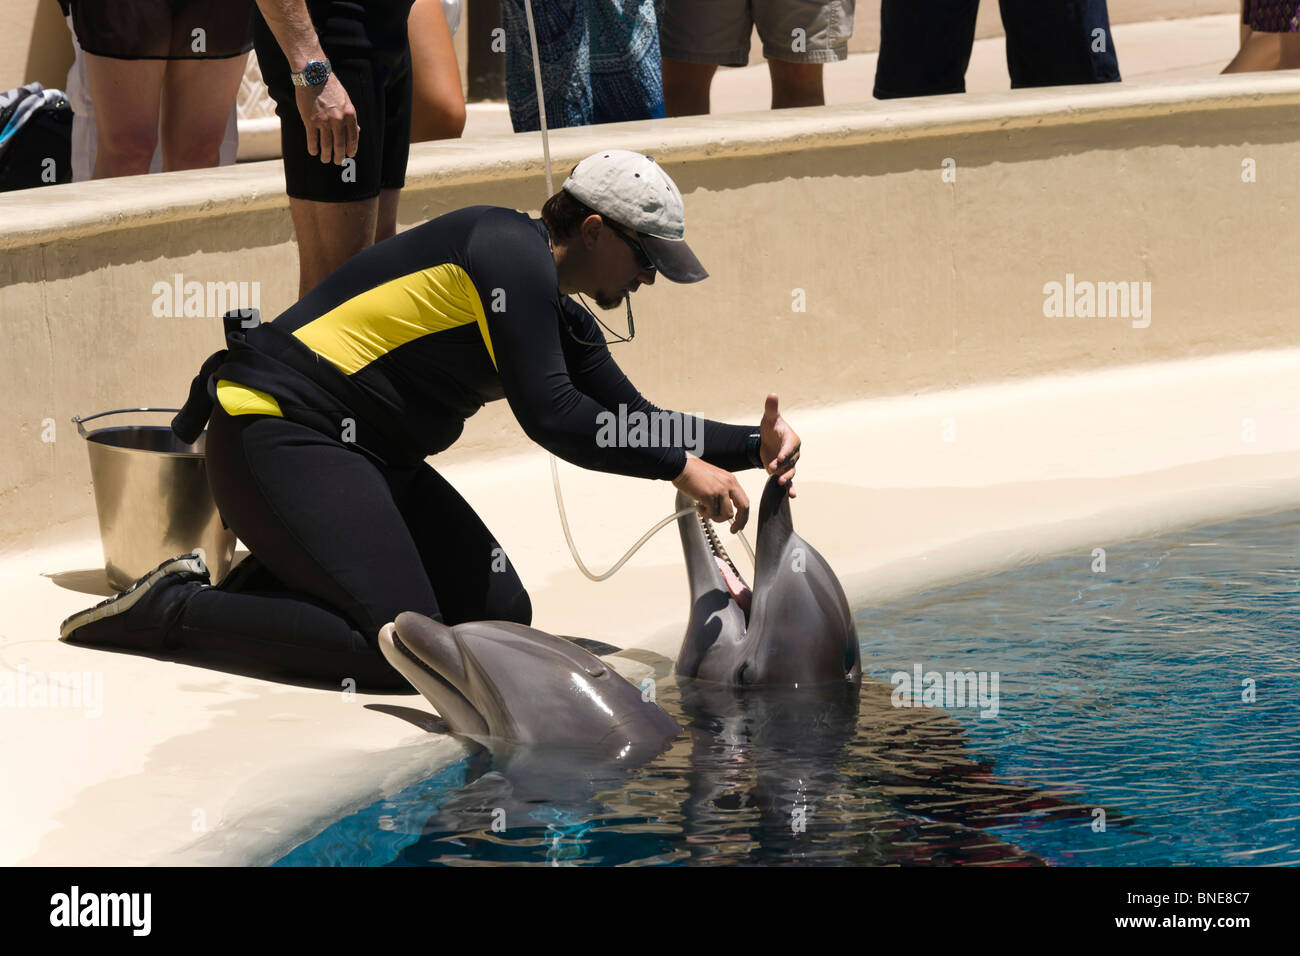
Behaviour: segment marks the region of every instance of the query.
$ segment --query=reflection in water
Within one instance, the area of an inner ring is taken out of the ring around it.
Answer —
[[[426,782],[331,828],[290,855],[282,863],[394,863],[398,865],[587,864],[1041,864],[1039,858],[981,829],[1024,817],[1057,816],[1087,821],[1091,808],[1070,803],[1067,796],[993,778],[989,765],[971,754],[961,727],[940,710],[893,708],[888,684],[866,680],[862,690],[838,684],[814,688],[748,690],[671,678],[671,661],[655,661],[659,701],[685,729],[664,753],[638,767],[613,767],[601,755],[539,747],[497,746],[476,752],[433,788]],[[386,830],[391,846],[380,855],[367,839],[365,860],[355,858],[356,832]]]

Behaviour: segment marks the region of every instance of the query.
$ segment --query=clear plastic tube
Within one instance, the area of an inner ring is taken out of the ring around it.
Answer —
[[[558,475],[558,469],[555,456],[550,455],[550,464],[557,507],[563,533],[572,557],[579,570],[589,579],[596,582],[604,581],[614,574],[652,537],[666,526],[680,517],[696,513],[695,507],[687,507],[666,516],[649,529],[606,571],[598,574],[589,570],[579,555],[572,537],[562,496]],[[737,533],[753,565],[754,553],[743,533]]]

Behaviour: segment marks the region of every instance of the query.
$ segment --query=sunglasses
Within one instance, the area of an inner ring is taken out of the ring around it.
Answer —
[[[633,251],[637,259],[637,263],[640,267],[642,271],[655,271],[656,267],[649,257],[644,248],[641,244],[618,228],[611,226],[612,231],[622,239]]]

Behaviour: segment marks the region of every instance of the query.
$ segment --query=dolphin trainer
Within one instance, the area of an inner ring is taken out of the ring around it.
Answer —
[[[787,489],[770,477],[760,500],[753,589],[748,589],[710,526],[697,513],[678,517],[691,597],[690,617],[674,670],[679,676],[744,687],[767,685],[801,686],[841,682],[861,685],[861,664],[857,634],[844,590],[826,560],[794,531]],[[678,510],[691,507],[693,503],[679,492],[676,501]]]

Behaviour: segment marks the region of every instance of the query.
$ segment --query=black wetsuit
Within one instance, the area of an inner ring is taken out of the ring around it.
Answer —
[[[592,316],[560,292],[544,224],[512,210],[478,205],[453,212],[389,239],[352,258],[271,324],[227,317],[228,348],[211,357],[197,376],[186,406],[172,427],[191,441],[208,418],[207,463],[210,485],[223,518],[252,552],[251,563],[214,589],[196,589],[167,637],[174,647],[220,650],[301,676],[335,680],[353,677],[363,686],[405,686],[375,648],[378,629],[406,609],[453,623],[484,619],[532,621],[528,596],[495,537],[456,491],[423,460],[453,444],[468,417],[489,401],[505,398],[528,435],[561,458],[587,468],[647,478],[674,479],[685,465],[682,428],[653,445],[599,440],[612,421],[665,415],[640,395],[615,363]],[[758,428],[697,419],[700,458],[731,471],[752,467],[745,445]]]

